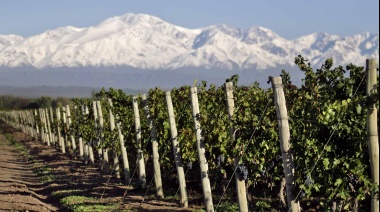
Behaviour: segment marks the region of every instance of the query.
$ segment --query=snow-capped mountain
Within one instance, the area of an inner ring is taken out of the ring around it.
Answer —
[[[156,17],[144,14],[127,14],[122,16],[112,17],[98,24],[87,28],[79,28],[68,26],[46,31],[40,34],[25,38],[15,35],[0,35],[0,67],[34,67],[40,69],[66,67],[115,67],[126,66],[141,69],[168,69],[191,68],[237,70],[262,70],[275,67],[292,66],[295,57],[300,54],[311,61],[313,65],[320,66],[325,59],[333,57],[335,64],[344,65],[351,63],[363,64],[366,58],[379,58],[379,35],[367,33],[344,37],[322,33],[316,33],[300,37],[293,40],[288,40],[266,28],[255,26],[248,29],[239,29],[223,25],[217,25],[196,29],[189,29],[168,23]]]

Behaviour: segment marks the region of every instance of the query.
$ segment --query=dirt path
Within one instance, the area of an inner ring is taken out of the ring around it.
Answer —
[[[49,147],[14,129],[6,125],[0,121],[0,211],[74,211],[75,203],[83,200],[86,206],[93,205],[94,208],[99,208],[104,205],[114,205],[115,210],[107,210],[95,209],[90,211],[191,211],[202,208],[198,203],[185,209],[180,207],[178,201],[169,199],[157,200],[154,196],[154,192],[151,187],[150,191],[134,189],[123,185],[121,180],[112,178],[108,175],[99,174],[98,168],[84,165],[83,162],[68,155],[63,154],[53,147]],[[24,155],[21,154],[12,143],[21,144],[26,148]],[[67,201],[68,205],[64,206],[61,200],[66,197],[74,197]],[[67,206],[71,204],[74,205],[73,207]],[[35,173],[44,173],[39,175]],[[85,196],[85,200],[81,199]]]
[[[4,134],[0,134],[0,211],[27,211],[25,210],[34,211],[57,211],[57,207],[47,203],[45,204],[47,197],[39,192],[43,187],[35,173],[33,173],[31,164],[22,156],[20,154],[11,143]]]

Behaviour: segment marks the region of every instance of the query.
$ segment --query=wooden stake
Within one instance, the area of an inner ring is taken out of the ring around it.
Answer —
[[[124,137],[121,130],[121,124],[118,118],[117,113],[116,115],[116,125],[118,132],[119,142],[122,156],[124,176],[125,183],[128,184],[130,183],[130,171],[128,159],[127,152],[124,143]],[[110,101],[110,106],[113,107],[112,101]]]
[[[159,159],[158,144],[157,140],[156,129],[155,127],[150,113],[146,94],[143,94],[142,97],[143,104],[145,113],[149,127],[151,140],[152,144],[153,167],[154,169],[154,176],[156,188],[156,196],[159,198],[163,199],[164,197],[163,189],[162,185],[161,172]]]
[[[208,163],[206,157],[206,152],[205,148],[204,139],[202,135],[202,131],[201,126],[199,120],[200,115],[198,99],[197,92],[197,88],[195,87],[190,88],[190,89],[192,108],[192,112],[194,123],[194,129],[196,137],[199,162],[201,174],[201,180],[204,199],[204,203],[206,207],[206,211],[208,212],[212,212],[214,211],[210,181],[208,174]]]
[[[98,101],[96,103],[99,120],[100,134],[100,142],[104,142],[104,122],[102,110],[101,103],[102,102]],[[109,173],[109,161],[108,152],[107,148],[103,148],[102,150],[103,160],[103,165],[104,171],[105,173]]]
[[[119,158],[119,154],[116,150],[116,144],[117,144],[115,140],[113,140],[112,143],[113,148],[112,148],[114,163],[115,178],[118,179],[120,179],[120,171]],[[115,119],[112,110],[113,106],[112,101],[111,99],[108,99],[108,102],[110,106],[109,112],[110,122],[110,130],[112,134],[115,129]]]
[[[239,211],[242,212],[248,212],[248,203],[247,199],[246,190],[245,180],[239,180],[242,179],[242,178],[239,173],[235,172],[235,178],[238,201],[239,207]],[[225,85],[227,99],[228,113],[230,119],[233,119],[232,118],[234,114],[234,106],[233,87],[233,83],[228,81]],[[235,128],[232,126],[230,129],[230,137],[231,141],[235,141]],[[234,164],[236,168],[239,164],[239,156],[234,158]]]
[[[138,104],[138,97],[134,96],[133,99],[133,106],[135,122],[136,138],[137,150],[137,154],[139,173],[140,188],[145,188],[146,182],[145,164],[144,159],[141,143],[142,140],[141,137],[142,132],[141,134],[140,118]]]
[[[69,105],[66,105],[67,124],[67,129],[69,133],[70,131],[70,137],[71,143],[72,153],[75,157],[76,153],[76,144],[74,136],[72,133],[71,127],[72,128],[71,114]]]
[[[367,94],[370,100],[368,105],[367,118],[367,127],[369,155],[370,161],[371,170],[372,182],[377,185],[378,190],[379,188],[379,139],[378,134],[377,115],[377,111],[376,104],[379,93],[376,97],[371,93],[376,93],[376,85],[377,81],[376,64],[376,59],[366,59],[367,81]],[[378,191],[376,192],[372,191],[371,196],[371,212],[379,212],[379,196]]]
[[[66,153],[65,148],[64,140],[61,134],[61,112],[59,106],[57,109],[56,107],[57,121],[57,134],[59,145],[61,149],[62,154],[63,153]]]
[[[167,107],[169,117],[169,121],[171,133],[172,143],[172,149],[174,156],[179,184],[181,197],[181,203],[182,207],[188,207],[188,201],[186,187],[186,183],[183,165],[182,160],[180,147],[177,140],[177,129],[176,125],[175,118],[170,90],[165,93],[166,97]]]
[[[48,141],[49,139],[48,146],[49,146],[55,142],[53,142],[53,138],[52,136],[50,122],[49,113],[49,109],[47,108],[46,107],[44,112],[46,116],[45,120],[46,119],[47,126],[48,138],[49,138]]]
[[[88,149],[88,153],[89,161],[90,165],[94,165],[95,163],[93,151],[93,142],[91,141],[85,141],[85,149]],[[87,105],[85,105],[85,113],[87,117],[89,113],[89,109]]]
[[[290,149],[290,144],[289,142],[290,138],[290,134],[286,104],[285,97],[282,85],[282,77],[273,77],[271,79],[274,96],[275,103],[279,129],[280,144],[282,155],[283,164],[285,176],[286,184],[287,198],[288,208],[292,210],[292,212],[300,212],[299,202],[295,202],[295,198],[293,194],[294,188],[294,168],[293,155]]]

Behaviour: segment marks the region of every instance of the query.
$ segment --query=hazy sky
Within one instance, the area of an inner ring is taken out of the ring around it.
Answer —
[[[170,23],[188,28],[198,28],[221,23],[240,28],[247,28],[256,25],[270,29],[285,38],[290,39],[316,32],[325,32],[342,36],[352,35],[364,32],[379,33],[379,0],[246,0],[162,0],[158,1],[152,0],[114,0],[110,1],[102,0],[0,0],[0,34],[17,34],[23,36],[35,35],[46,30],[69,25],[77,27],[87,27],[98,23],[110,17],[117,16],[127,13],[143,13],[156,16]]]

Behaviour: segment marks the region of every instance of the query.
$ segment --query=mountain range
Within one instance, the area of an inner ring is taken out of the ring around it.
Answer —
[[[159,18],[145,14],[128,14],[109,18],[94,26],[83,28],[68,26],[46,31],[40,34],[28,37],[23,37],[16,35],[0,35],[0,72],[14,79],[14,83],[26,86],[32,82],[23,83],[15,79],[15,72],[25,72],[42,73],[63,71],[74,73],[84,69],[100,73],[104,70],[111,70],[135,76],[144,71],[160,73],[179,73],[194,77],[190,72],[198,70],[196,75],[201,76],[203,72],[228,73],[247,73],[253,75],[260,73],[269,73],[269,70],[294,67],[294,58],[300,54],[310,61],[313,66],[319,67],[328,58],[333,58],[336,65],[346,65],[350,63],[364,65],[366,58],[379,58],[379,35],[366,32],[356,35],[343,37],[320,32],[307,35],[291,40],[287,40],[269,29],[258,26],[253,26],[247,29],[241,29],[223,25],[216,25],[195,29],[189,29],[171,24]],[[0,85],[9,85],[10,81],[0,79]],[[34,84],[48,83],[36,78]],[[165,81],[167,87],[173,86]],[[84,71],[89,75],[91,71]]]

